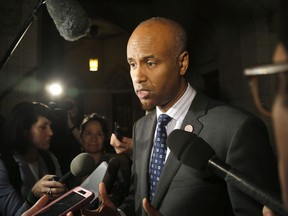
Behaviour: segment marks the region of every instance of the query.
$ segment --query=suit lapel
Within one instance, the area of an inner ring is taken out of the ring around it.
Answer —
[[[149,178],[149,165],[152,147],[153,147],[154,134],[156,125],[156,111],[155,114],[151,114],[147,119],[143,125],[142,132],[143,130],[142,139],[139,141],[143,144],[140,145],[143,147],[141,151],[141,162],[143,170],[141,173],[142,173],[141,178],[140,178],[143,183],[141,186],[141,193],[143,198],[145,197],[149,198],[149,185],[150,187]],[[150,126],[153,125],[152,127]]]
[[[157,208],[163,198],[164,195],[169,188],[169,186],[175,175],[179,169],[182,163],[176,159],[172,153],[170,153],[167,159],[165,166],[163,170],[159,181],[158,184],[155,195],[152,202],[152,205]],[[192,103],[186,116],[185,117],[181,126],[181,129],[184,129],[186,125],[192,125],[193,127],[193,132],[197,135],[199,134],[203,126],[203,124],[198,120],[199,118],[207,113],[208,102],[208,98],[200,93],[197,93]],[[148,160],[149,162],[149,157]],[[149,181],[148,184],[149,186]]]
[[[181,129],[186,129],[184,128],[188,125],[191,125],[193,128],[193,133],[197,135],[199,134],[203,126],[203,125],[199,120],[200,117],[206,115],[207,111],[208,103],[208,98],[202,94],[197,92],[197,93],[190,107],[186,116],[185,117],[181,126]]]

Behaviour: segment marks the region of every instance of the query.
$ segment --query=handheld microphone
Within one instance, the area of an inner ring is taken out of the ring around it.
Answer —
[[[90,20],[84,10],[79,3],[75,0],[46,0],[46,4],[48,12],[53,20],[55,25],[61,36],[65,39],[69,41],[73,41],[77,40],[86,35],[89,31],[90,24]]]
[[[120,160],[117,158],[115,157],[109,160],[108,166],[102,181],[104,182],[106,188],[107,194],[109,194],[113,188],[113,185],[115,181],[116,180],[120,165]]]
[[[215,155],[215,151],[201,138],[192,133],[177,129],[171,132],[167,139],[167,144],[171,151],[174,156],[184,164],[200,171],[208,168],[214,172],[217,175],[222,178],[226,181],[258,202],[268,207],[280,215],[288,215],[287,211],[279,200],[273,197],[266,192],[261,188],[257,186],[251,181],[244,177],[244,175],[239,171],[233,168],[229,165],[222,161]]]
[[[70,170],[72,171],[69,171],[63,176],[59,179],[59,182],[64,183],[68,181],[75,176],[76,177],[82,177],[88,175],[96,169],[95,161],[94,160],[92,156],[87,153],[81,153],[75,157],[72,161],[70,165]]]

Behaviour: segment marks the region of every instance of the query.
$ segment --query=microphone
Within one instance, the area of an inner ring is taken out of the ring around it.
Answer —
[[[48,12],[53,20],[55,25],[61,36],[65,39],[69,41],[73,41],[77,40],[86,35],[89,31],[90,24],[90,20],[84,10],[79,3],[75,0],[46,0],[46,4]]]
[[[118,158],[114,157],[109,161],[108,166],[102,181],[104,182],[106,188],[107,194],[109,194],[113,188],[113,185],[117,177],[118,172],[120,167],[120,160]]]
[[[95,161],[94,160],[92,156],[87,153],[81,153],[75,157],[72,161],[70,165],[70,171],[69,171],[58,180],[59,182],[64,183],[68,181],[75,176],[76,177],[82,177],[88,175],[96,169]]]
[[[213,171],[217,175],[226,181],[258,202],[268,207],[280,215],[288,215],[287,211],[279,200],[273,197],[266,192],[261,188],[257,186],[251,181],[244,177],[242,173],[219,159],[215,154],[215,152],[206,141],[192,133],[177,129],[170,133],[167,139],[167,145],[170,149],[173,155],[184,164],[200,171],[207,168]]]
[[[0,71],[2,70],[12,55],[34,20],[37,18],[37,14],[45,3],[47,7],[48,12],[53,20],[55,25],[61,36],[65,39],[69,41],[73,41],[77,40],[86,35],[89,31],[90,24],[90,20],[86,14],[83,8],[78,4],[76,0],[40,0],[35,7],[29,17],[24,24],[17,35],[2,59],[0,63]]]

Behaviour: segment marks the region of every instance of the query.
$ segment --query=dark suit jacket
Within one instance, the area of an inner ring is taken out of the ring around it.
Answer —
[[[247,113],[238,110],[217,101],[212,100],[201,94],[197,93],[185,118],[182,125],[182,130],[187,125],[192,125],[194,129],[193,132],[204,139],[208,143],[212,146],[219,158],[245,174],[258,185],[262,185],[267,189],[279,195],[279,186],[277,174],[276,160],[269,142],[268,134],[265,126],[263,122],[257,118]],[[221,216],[232,215],[251,216],[262,215],[262,206],[241,192],[214,175],[209,171],[198,171],[183,164],[178,161],[171,152],[168,157],[160,178],[156,192],[152,204],[164,216],[188,215],[203,216],[217,215]],[[142,205],[142,199],[149,196],[149,163],[154,134],[156,123],[156,112],[144,116],[135,123],[133,131],[134,153],[134,195],[130,196],[124,204],[122,208],[126,214],[131,215],[136,211],[136,215],[146,215]],[[133,202],[135,205],[135,209],[128,208]]]

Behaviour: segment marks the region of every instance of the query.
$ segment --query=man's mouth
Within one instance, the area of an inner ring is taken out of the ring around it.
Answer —
[[[140,99],[147,99],[150,93],[150,91],[143,89],[139,90],[137,90],[137,94]]]

